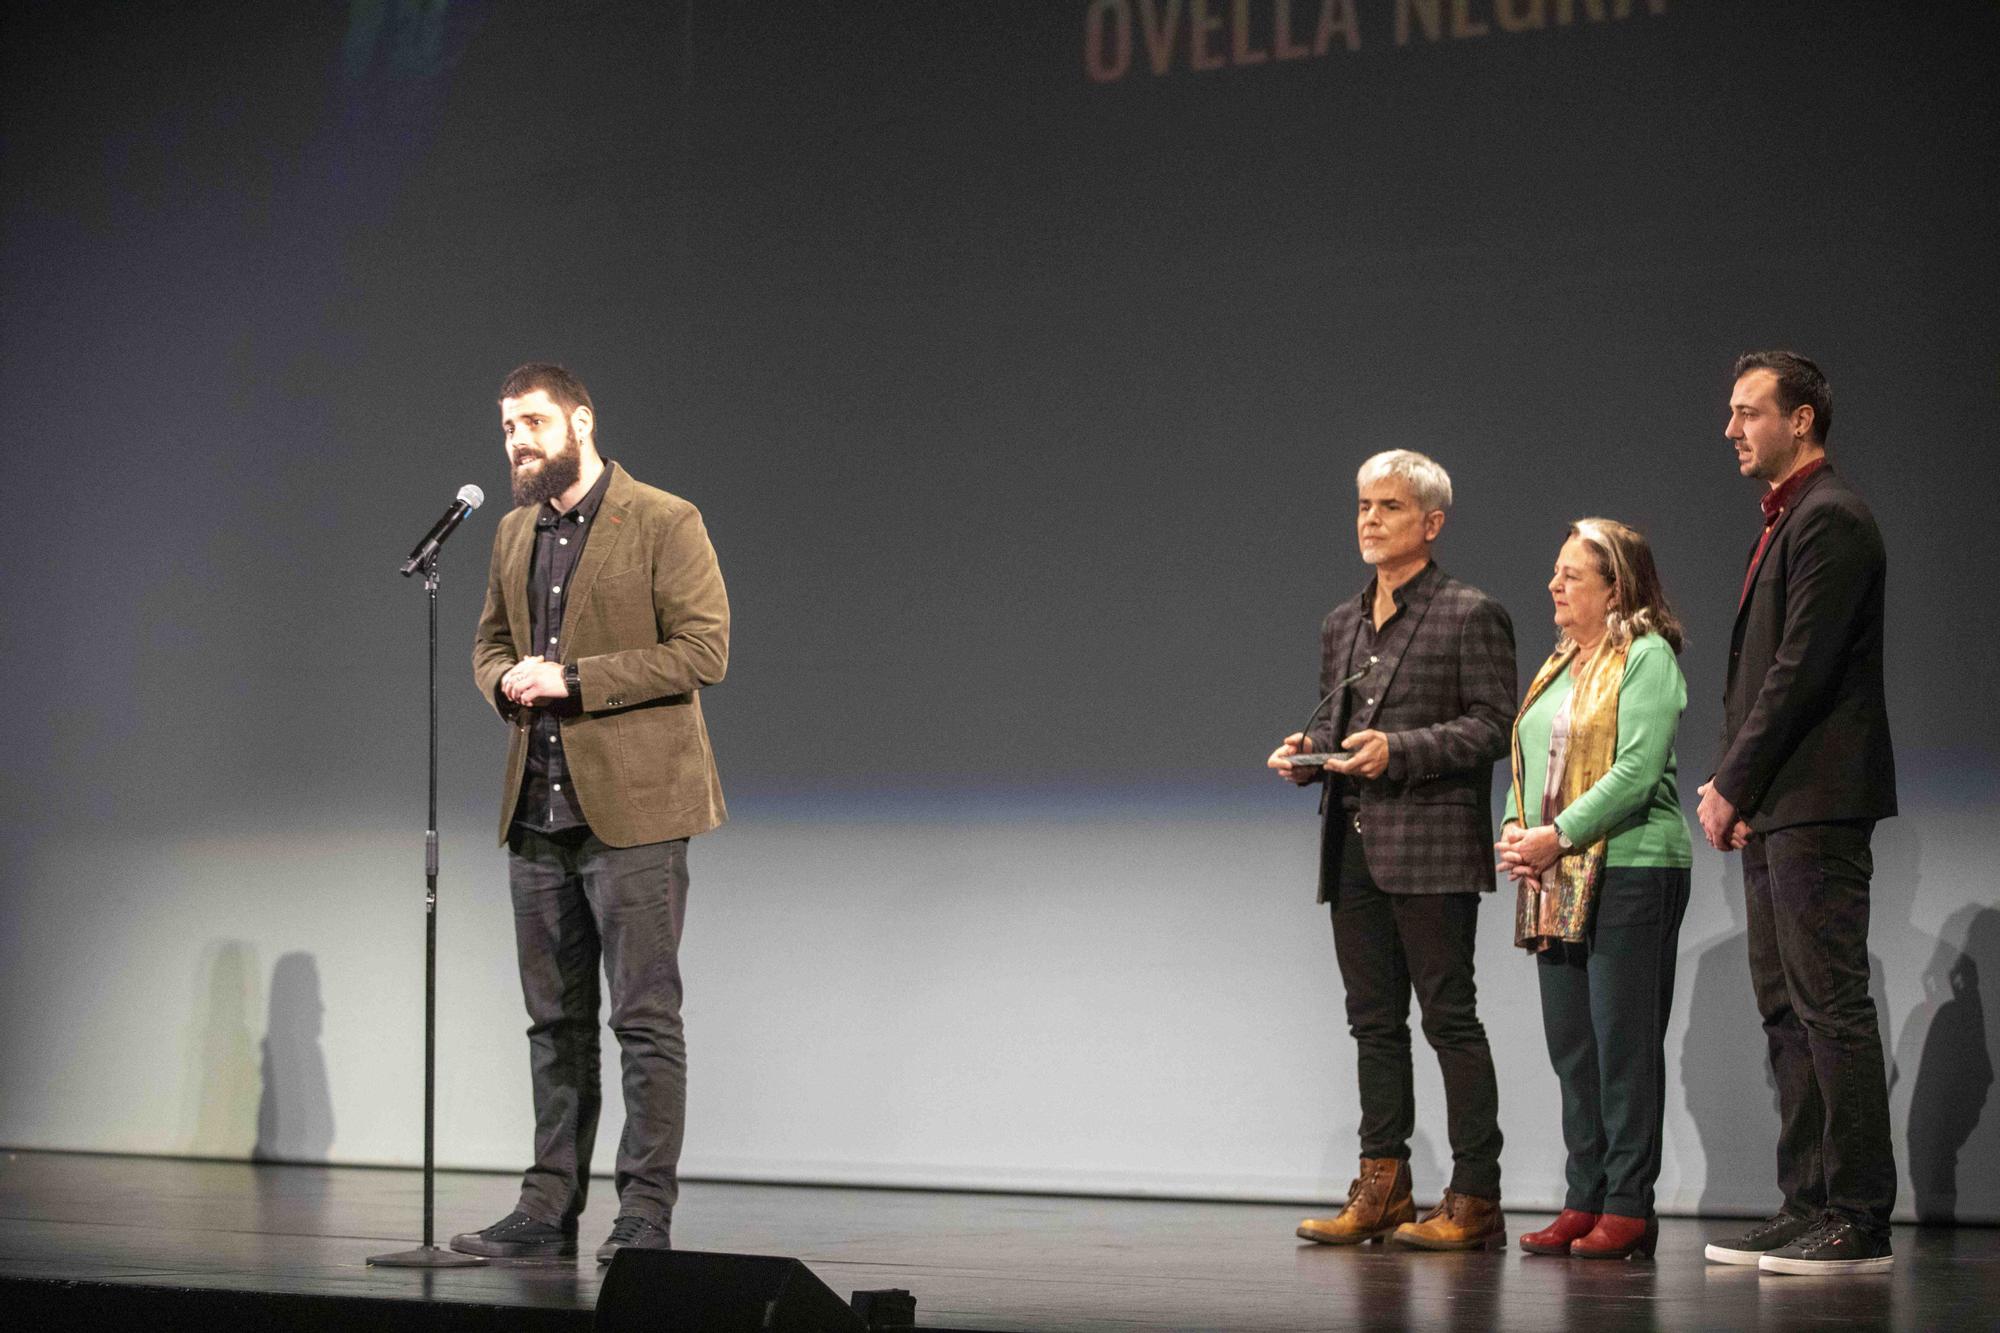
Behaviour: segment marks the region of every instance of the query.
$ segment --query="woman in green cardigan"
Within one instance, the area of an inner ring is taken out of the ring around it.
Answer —
[[[1619,1259],[1655,1251],[1653,1188],[1661,1163],[1664,1102],[1664,1042],[1673,992],[1678,933],[1690,891],[1691,842],[1678,800],[1674,740],[1687,689],[1676,659],[1684,639],[1641,533],[1608,519],[1581,519],[1572,526],[1549,583],[1560,640],[1530,687],[1514,727],[1512,788],[1499,845],[1500,868],[1517,886],[1516,943],[1536,953],[1545,1038],[1561,1088],[1563,1136],[1568,1152],[1566,1205],[1551,1226],[1520,1238],[1529,1253]]]

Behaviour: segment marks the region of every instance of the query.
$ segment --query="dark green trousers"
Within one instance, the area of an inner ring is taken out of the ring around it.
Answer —
[[[1678,933],[1689,897],[1691,873],[1686,868],[1608,867],[1583,944],[1557,945],[1537,957],[1545,1041],[1561,1088],[1563,1137],[1568,1152],[1566,1207],[1643,1218],[1653,1213],[1653,1189],[1661,1164],[1665,1086],[1663,1045],[1673,997]]]

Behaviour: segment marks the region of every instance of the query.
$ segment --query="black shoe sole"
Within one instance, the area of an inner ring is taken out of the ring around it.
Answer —
[[[578,1246],[575,1240],[552,1242],[518,1243],[489,1241],[475,1233],[451,1238],[450,1247],[453,1251],[489,1258],[512,1259],[575,1257],[578,1253]]]
[[[669,1244],[647,1246],[615,1245],[600,1246],[596,1253],[596,1259],[599,1264],[609,1264],[619,1250],[633,1248],[663,1251],[671,1251],[673,1247]]]

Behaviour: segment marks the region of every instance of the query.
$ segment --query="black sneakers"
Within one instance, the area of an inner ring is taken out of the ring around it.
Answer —
[[[516,1259],[573,1257],[579,1252],[574,1222],[566,1227],[550,1226],[517,1210],[483,1230],[455,1235],[449,1243],[453,1250],[486,1257]],[[599,1263],[609,1263],[618,1249],[628,1247],[658,1250],[672,1249],[669,1229],[634,1215],[619,1215],[606,1241],[595,1252]]]
[[[1888,1271],[1893,1265],[1893,1256],[1888,1235],[1871,1235],[1847,1219],[1829,1214],[1810,1230],[1788,1244],[1763,1254],[1758,1265],[1761,1272],[1797,1275],[1845,1275]]]
[[[619,1249],[628,1247],[640,1249],[667,1250],[672,1249],[669,1229],[658,1226],[646,1219],[633,1215],[621,1215],[615,1221],[609,1236],[596,1252],[598,1263],[609,1263]]]
[[[481,1230],[457,1235],[450,1240],[450,1248],[459,1252],[494,1258],[555,1258],[573,1256],[578,1252],[574,1222],[565,1229],[540,1222],[517,1210],[499,1221]]]
[[[1816,1228],[1820,1219],[1782,1212],[1754,1226],[1740,1236],[1708,1244],[1705,1249],[1705,1257],[1710,1261],[1727,1264],[1758,1266],[1764,1255],[1789,1244]]]

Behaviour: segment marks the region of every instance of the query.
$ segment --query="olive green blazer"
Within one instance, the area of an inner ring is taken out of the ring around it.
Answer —
[[[615,463],[606,463],[613,475],[573,576],[556,656],[577,668],[583,712],[561,720],[563,748],[578,802],[592,831],[607,845],[623,847],[693,836],[720,825],[727,816],[698,692],[723,680],[727,665],[729,606],[719,566],[698,510],[686,500],[636,481]],[[496,533],[484,606],[473,646],[472,663],[477,686],[511,728],[499,824],[500,840],[505,843],[522,786],[532,710],[516,708],[499,693],[499,682],[531,637],[527,579],[534,546],[534,506],[523,506],[502,517]]]

